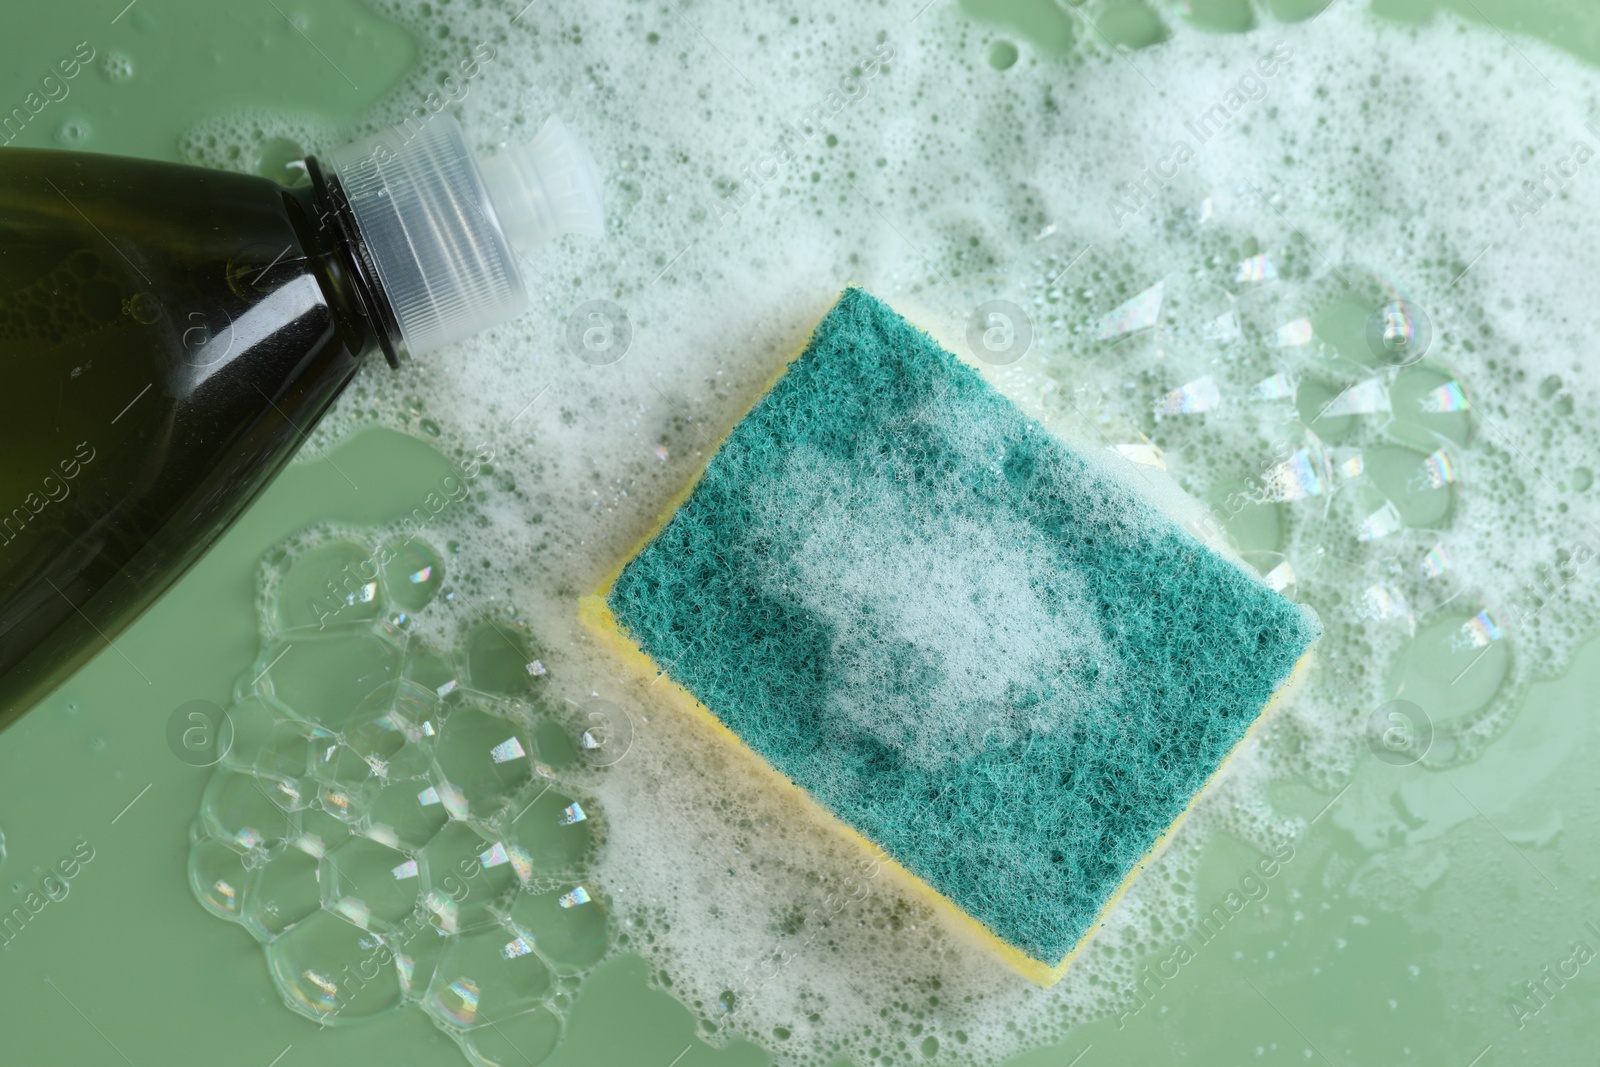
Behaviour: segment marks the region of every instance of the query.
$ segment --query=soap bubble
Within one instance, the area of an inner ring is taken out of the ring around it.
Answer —
[[[494,907],[517,883],[517,874],[506,847],[467,821],[452,820],[419,852],[419,860],[428,888],[422,904],[432,913],[432,920],[440,929],[452,934],[476,928],[494,920]]]
[[[241,854],[215,838],[207,837],[193,843],[188,868],[191,887],[202,906],[223,919],[237,920],[245,904],[247,887],[254,879],[253,873],[245,866]]]
[[[101,61],[100,68],[105,77],[114,82],[125,82],[131,79],[135,72],[133,60],[123,52],[113,50],[107,52]]]
[[[470,1028],[498,1023],[513,1015],[541,1006],[552,984],[551,970],[533,950],[534,938],[511,923],[499,923],[462,935],[444,952],[422,1007],[445,1028]]]
[[[91,132],[88,122],[82,119],[75,118],[64,121],[57,130],[56,137],[57,142],[66,147],[70,148],[80,146],[88,140]]]
[[[563,884],[548,890],[541,890],[537,884],[516,897],[510,911],[510,918],[520,928],[529,931],[546,959],[561,973],[572,973],[594,965],[602,958],[608,943],[608,923],[605,904],[583,885]]]
[[[346,1024],[420,1004],[477,1064],[499,1063],[498,1040],[513,1039],[530,1061],[548,1055],[562,1034],[567,997],[554,982],[574,983],[606,954],[611,922],[589,869],[603,825],[599,804],[565,780],[563,767],[583,772],[571,724],[550,713],[541,694],[550,676],[527,629],[507,618],[478,616],[444,647],[391,628],[379,612],[362,610],[320,629],[301,601],[349,571],[379,583],[372,602],[425,610],[439,590],[436,549],[419,540],[376,548],[373,536],[312,530],[267,554],[259,615],[264,651],[240,679],[228,710],[196,701],[177,710],[169,727],[175,754],[214,766],[194,828],[188,871],[192,889],[206,910],[241,925],[264,946],[270,976],[288,1008],[325,1024]]]
[[[420,884],[418,863],[400,850],[364,837],[352,837],[322,857],[316,877],[321,890],[322,906],[365,929],[380,931],[393,928],[411,913],[417,902]]]
[[[474,702],[474,706],[456,707],[445,721],[436,744],[436,763],[444,785],[451,789],[463,813],[482,820],[492,817],[517,789],[534,777],[533,742],[525,725],[490,705]]]
[[[403,1001],[399,977],[392,962],[386,963],[382,939],[334,913],[319,909],[266,944],[268,968],[288,1007],[310,1019],[326,1025],[343,1025],[386,1014],[400,1007]]]
[[[1405,299],[1396,299],[1377,308],[1368,319],[1366,327],[1366,339],[1371,352],[1384,364],[1396,367],[1406,366],[1419,360],[1427,353],[1432,341],[1431,320],[1420,307]]]
[[[377,422],[442,444],[457,457],[487,436],[506,441],[506,417],[547,385],[560,411],[518,422],[496,467],[516,473],[516,492],[483,482],[435,527],[450,581],[410,626],[400,673],[453,705],[472,684],[453,628],[462,595],[502,596],[536,614],[535,634],[560,634],[542,659],[578,704],[602,697],[627,702],[638,745],[599,724],[556,780],[627,810],[596,855],[628,935],[673,995],[763,1046],[788,1065],[919,1055],[908,1022],[937,1027],[937,1055],[992,1063],[1136,1003],[1139,962],[1194,913],[1193,855],[1208,832],[1235,818],[1251,845],[1276,844],[1274,781],[1342,784],[1353,754],[1366,755],[1369,712],[1396,693],[1422,706],[1436,726],[1426,765],[1470,759],[1508,716],[1527,665],[1556,669],[1594,618],[1594,593],[1580,582],[1541,611],[1508,611],[1523,656],[1454,618],[1429,637],[1431,612],[1464,587],[1508,605],[1534,591],[1556,506],[1581,507],[1596,432],[1576,418],[1551,435],[1535,388],[1543,375],[1566,375],[1569,403],[1593,406],[1582,377],[1584,274],[1600,192],[1576,182],[1542,211],[1535,258],[1504,254],[1504,202],[1528,161],[1481,152],[1482,143],[1515,143],[1530,108],[1575,126],[1584,118],[1525,79],[1526,63],[1493,31],[1452,17],[1400,29],[1334,4],[1314,29],[1280,23],[1273,33],[1349,77],[1342,94],[1318,77],[1273,78],[1271,101],[1207,146],[1110,242],[1095,201],[1151,160],[1126,134],[1171,119],[1128,63],[1090,64],[1062,113],[1058,64],[1016,63],[999,75],[983,62],[995,32],[970,26],[954,4],[929,7],[907,38],[872,5],[836,5],[792,27],[779,9],[737,2],[733,25],[794,46],[770,51],[772,77],[819,93],[771,116],[716,57],[683,65],[681,48],[641,46],[633,15],[597,7],[531,80],[527,20],[508,31],[503,9],[457,4],[428,16],[386,2],[420,42],[419,68],[362,119],[362,127],[402,119],[448,64],[437,30],[449,21],[451,45],[515,34],[472,87],[468,135],[488,147],[571,99],[585,102],[585,136],[608,175],[608,226],[628,240],[551,245],[528,278],[535,307],[422,375],[359,376],[319,431],[328,442]],[[1230,484],[1242,490],[1223,513],[1229,535],[1324,616],[1323,658],[1226,778],[1240,802],[1200,806],[1052,991],[1026,990],[998,964],[942,935],[934,918],[883,884],[847,915],[850,937],[815,940],[759,991],[739,989],[736,1014],[717,1014],[732,973],[771,950],[783,922],[850,861],[745,752],[724,757],[653,688],[614,684],[615,663],[568,636],[566,608],[626,554],[713,445],[660,404],[659,385],[717,426],[732,425],[845,281],[860,283],[928,326],[948,321],[963,344],[969,308],[1006,295],[1031,317],[1031,347],[1005,373],[1005,390],[1052,430],[1158,446],[1175,478],[1206,499]],[[694,194],[739,181],[828,85],[829,41],[866,48],[883,27],[894,53],[829,131],[793,133],[794,163],[720,230]],[[1259,37],[1178,31],[1162,48],[1162,82],[1203,106],[1260,55]],[[290,814],[303,849],[376,830],[378,808],[406,852],[450,799],[426,776],[408,799],[380,791],[353,825],[312,806]],[[185,157],[248,170],[272,136],[323,151],[342,133],[298,118],[211,118],[182,143]],[[650,357],[597,374],[565,344],[568,310],[603,296],[652,329]],[[1384,445],[1428,459],[1393,465],[1398,484],[1418,473],[1471,500],[1438,512],[1439,530],[1411,528],[1399,507],[1356,535],[1383,504],[1356,491],[1384,478]],[[427,924],[397,952],[407,999],[422,997],[449,937]],[[1202,415],[1153,421],[1162,395],[1212,375],[1224,404]],[[1465,121],[1481,135],[1402,154],[1362,130],[1460,127]],[[1596,72],[1541,42],[1519,43],[1551,76],[1594,91]],[[1007,239],[970,247],[937,240],[951,216],[983,216]],[[1403,293],[1441,316],[1421,358],[1423,310],[1378,316],[1375,353],[1367,324]],[[1451,439],[1478,477],[1448,482],[1429,433]],[[1375,587],[1408,608],[1378,623],[1348,617]],[[1305,424],[1365,377],[1376,379],[1302,434],[1289,401],[1307,381]],[[1295,115],[1319,113],[1335,135],[1311,145]],[[942,985],[937,1013],[907,993],[933,977]],[[1403,95],[1365,86],[1374,70],[1409,80]],[[1426,647],[1395,663],[1409,616]],[[430,437],[403,398],[426,389]],[[1244,194],[1251,182],[1286,191],[1272,206]],[[941,128],[972,132],[972,152],[955,152]],[[1414,212],[1372,212],[1373,189]],[[662,261],[694,242],[694,251],[652,285]],[[493,1059],[488,1027],[464,1044]],[[709,100],[720,136],[699,136]],[[1378,474],[1346,474],[1371,454]],[[940,125],[909,121],[906,100]],[[1463,103],[1462,79],[1487,87]],[[534,722],[554,718],[527,696]]]
[[[563,1027],[561,1018],[547,1008],[537,1007],[529,1011],[512,1016],[492,1025],[484,1025],[465,1032],[460,1038],[463,1049],[477,1067],[501,1067],[505,1065],[535,1065],[550,1055],[562,1039]]]
[[[318,860],[298,848],[290,848],[258,867],[241,913],[241,920],[248,931],[260,941],[268,942],[296,923],[309,916],[321,906],[317,882]]]

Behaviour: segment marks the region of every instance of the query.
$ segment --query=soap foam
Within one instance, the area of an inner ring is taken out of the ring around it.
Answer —
[[[934,768],[975,747],[1010,746],[1035,733],[1061,732],[1071,726],[1072,710],[1107,703],[1121,666],[1103,639],[1104,626],[1084,575],[1061,568],[1030,522],[1010,511],[971,517],[954,507],[929,507],[927,486],[917,484],[906,457],[891,454],[871,476],[853,484],[846,467],[811,450],[797,450],[776,474],[767,508],[759,509],[755,524],[781,543],[798,546],[788,561],[765,576],[768,591],[778,603],[791,600],[818,619],[831,635],[830,660],[844,683],[827,693],[832,713],[855,723],[920,766]],[[1012,721],[1019,694],[1034,691],[1048,679],[1072,697],[1035,703],[1022,721]],[[1004,447],[955,450],[961,470],[980,463],[998,469]],[[960,419],[933,402],[923,418],[936,425],[962,427]],[[964,486],[955,481],[948,488],[953,499]]]
[[[1580,371],[1596,325],[1585,316],[1600,183],[1584,170],[1549,197],[1511,201],[1573,150],[1600,76],[1555,50],[1442,15],[1420,26],[1387,25],[1348,0],[1306,25],[1217,37],[1177,27],[1169,42],[1126,56],[1097,48],[994,70],[982,58],[996,31],[963,20],[954,6],[815,4],[796,14],[752,3],[607,7],[548,0],[512,23],[513,7],[377,5],[416,32],[420,67],[356,130],[239,116],[185,142],[197,160],[240,167],[252,144],[287,135],[317,151],[406,117],[475,44],[497,49],[455,110],[482,151],[529,139],[552,110],[592,147],[606,177],[608,238],[562,242],[526,265],[535,306],[519,320],[395,373],[374,360],[317,431],[312,458],[358,427],[378,423],[425,435],[458,459],[493,441],[495,466],[463,508],[440,515],[441,534],[457,540],[458,610],[513,601],[546,646],[555,689],[610,722],[625,753],[593,776],[611,825],[599,875],[625,916],[622,942],[716,1034],[741,1034],[802,1065],[875,1049],[902,1060],[931,1049],[984,1063],[1134,1005],[1138,962],[1195,921],[1194,873],[1205,837],[1220,829],[1270,852],[1306,829],[1266,799],[1272,782],[1294,777],[1333,794],[1366,751],[1365,720],[1434,623],[1448,655],[1502,649],[1463,677],[1485,694],[1469,712],[1441,702],[1433,765],[1472,759],[1498,735],[1528,678],[1555,670],[1593,621],[1593,481],[1595,378]],[[860,852],[783,802],[748,756],[706,738],[595,654],[573,617],[573,602],[624,557],[848,281],[867,286],[961,354],[975,308],[1001,298],[1022,311],[1030,343],[990,378],[1024,409],[1067,437],[1161,462],[1257,567],[1317,609],[1326,627],[1319,669],[1232,765],[1055,988],[1041,993],[937,924],[923,908],[860,868]],[[1433,339],[1424,360],[1396,369],[1366,347],[1364,321],[1398,297],[1427,314]],[[1229,97],[1264,54],[1290,51],[1259,99]],[[1175,411],[1165,397],[1209,375],[1207,410]],[[569,340],[593,326],[622,351],[609,364]],[[1220,104],[1230,118],[1201,141],[1185,125]],[[1410,452],[1437,507],[1413,509],[1409,474]],[[1390,402],[1330,408],[1328,402],[1377,390]],[[1106,317],[1155,289],[1123,319]]]

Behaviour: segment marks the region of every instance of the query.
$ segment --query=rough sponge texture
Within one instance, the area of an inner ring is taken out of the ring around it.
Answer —
[[[607,603],[617,622],[648,655],[749,746],[853,828],[1011,945],[1042,962],[1059,963],[1094,925],[1101,910],[1256,720],[1319,631],[1315,618],[1203,544],[1022,413],[976,374],[869,294],[849,289],[821,323],[804,352],[726,439],[686,501],[614,582]]]

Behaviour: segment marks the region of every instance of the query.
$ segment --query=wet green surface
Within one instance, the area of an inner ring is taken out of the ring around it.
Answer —
[[[108,4],[12,4],[5,13],[0,78],[0,117],[19,107],[28,111],[27,123],[8,126],[0,142],[33,147],[71,146],[98,152],[176,159],[179,136],[199,120],[260,107],[280,115],[333,123],[350,123],[384,95],[412,64],[417,50],[406,31],[381,19],[356,0],[229,2],[218,3],[114,0]],[[74,77],[60,80],[60,60],[92,55]],[[47,102],[33,115],[28,95]],[[42,84],[54,74],[55,85]]]
[[[1578,962],[1600,946],[1600,720],[1600,647],[1590,643],[1567,678],[1530,687],[1525,710],[1481,760],[1445,773],[1366,758],[1343,794],[1285,786],[1277,801],[1314,822],[1272,877],[1245,882],[1258,857],[1223,837],[1211,841],[1197,892],[1203,911],[1251,896],[1204,945],[1158,952],[1149,960],[1148,1003],[1132,1015],[1091,1025],[1018,1063],[1377,1064],[1600,1063],[1600,961]],[[259,653],[253,598],[261,553],[309,524],[336,521],[371,528],[406,512],[449,470],[443,459],[416,441],[370,431],[325,460],[293,468],[170,595],[64,688],[0,738],[0,822],[8,854],[0,868],[0,913],[25,901],[62,862],[75,869],[68,889],[17,926],[0,954],[0,1031],[5,1063],[260,1064],[461,1064],[461,1052],[418,1011],[354,1026],[322,1029],[282,1007],[260,948],[243,930],[204,913],[187,885],[188,830],[211,772],[182,764],[167,748],[168,716],[188,700],[224,702],[234,681]],[[31,7],[9,13],[0,51],[0,101],[21,101],[50,66],[88,39],[98,56],[23,133],[25,144],[50,144],[68,119],[86,124],[84,147],[174,159],[178,135],[196,120],[243,105],[350,122],[406,70],[414,50],[404,34],[349,2],[281,6],[328,55],[324,58],[269,5],[141,0],[128,11]],[[684,1067],[765,1062],[751,1046],[714,1050],[695,1040],[692,1016],[646,983],[643,962],[625,957],[605,965],[580,995],[555,1064],[620,1063]],[[1527,9],[1508,0],[1461,0],[1463,17],[1527,30],[1592,61],[1600,57],[1600,16],[1575,0]],[[1086,29],[1074,12],[1011,0],[993,35],[1032,49],[1015,28],[1019,19],[1057,50]],[[1097,14],[1097,31],[1137,44],[1156,32],[1143,5]],[[1239,29],[1252,15],[1246,3],[1194,2],[1192,20],[1217,29]],[[132,58],[135,76],[117,83],[98,64],[112,50]],[[1398,19],[1425,17],[1430,5],[1380,0],[1379,9]],[[1420,701],[1440,680],[1419,663],[1407,693]],[[1305,17],[1321,5],[1272,3],[1276,17]]]

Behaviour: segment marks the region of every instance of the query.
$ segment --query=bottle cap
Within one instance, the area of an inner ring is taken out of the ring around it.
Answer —
[[[533,141],[481,161],[482,176],[505,233],[515,248],[525,253],[562,234],[570,233],[597,238],[604,234],[599,171],[590,153],[568,130],[557,116],[551,115]]]
[[[566,232],[599,237],[603,228],[599,173],[589,153],[553,115],[531,143],[487,159],[480,168],[456,120],[441,112],[419,128],[404,124],[342,147],[328,156],[401,335],[399,347],[414,356],[443,347],[517,315],[525,308],[528,296],[515,258]]]

